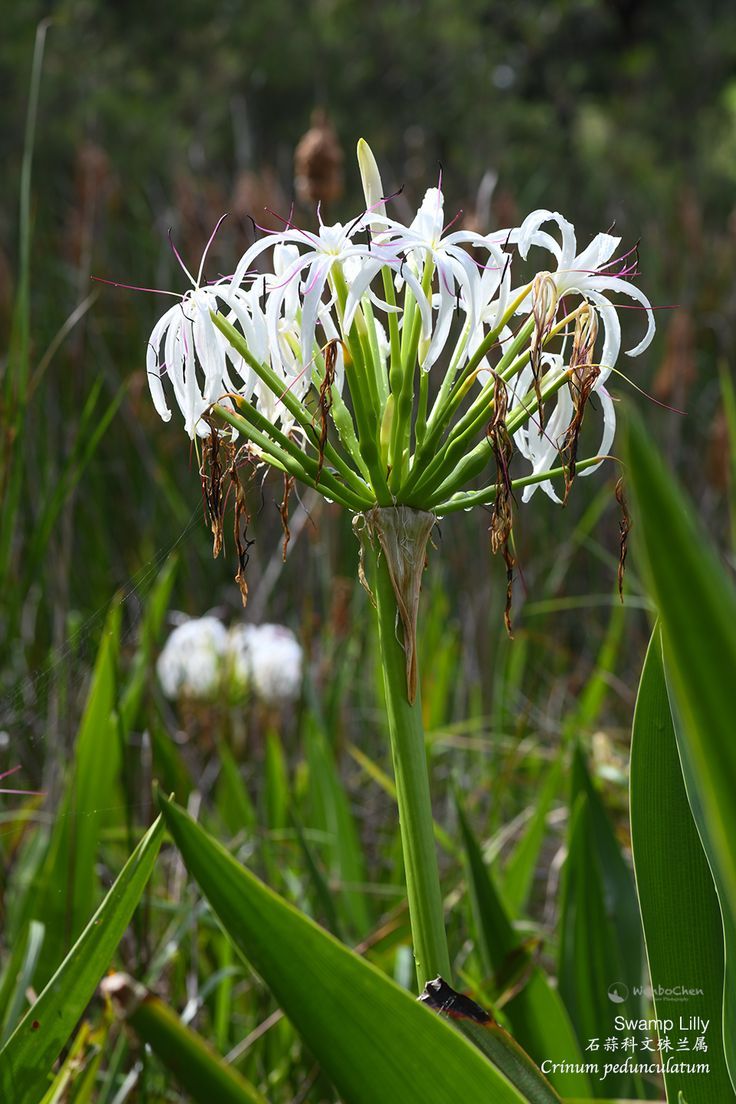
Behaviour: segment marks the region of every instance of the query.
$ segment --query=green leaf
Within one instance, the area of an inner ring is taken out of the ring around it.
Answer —
[[[33,894],[29,899],[30,917],[40,919],[47,928],[36,983],[44,985],[93,913],[99,891],[96,864],[103,807],[111,804],[110,795],[114,787],[120,760],[120,749],[114,712],[121,613],[120,602],[112,605],[105,624],[85,708],[77,736],[72,774],[67,781],[65,796],[56,815],[48,851]]]
[[[425,1104],[429,1101],[460,1100],[469,1104],[516,1104],[527,1099],[464,1038],[365,960],[357,956],[282,899],[241,866],[179,807],[160,796],[162,812],[189,870],[209,900],[225,930],[263,978],[347,1104],[373,1104],[377,1101]]]
[[[674,1104],[682,1091],[691,1104],[732,1103],[735,1098],[730,1084],[719,1030],[724,974],[723,937],[720,911],[711,873],[688,803],[671,716],[662,660],[660,632],[655,629],[646,657],[638,693],[632,735],[630,778],[630,807],[632,846],[656,1014],[659,1018],[695,1014],[709,1020],[707,1061],[710,1067],[709,1074],[664,1073],[668,1100]],[[686,1004],[658,999],[657,990],[677,987],[702,991],[702,995],[688,998]]]
[[[305,828],[318,827],[324,831],[329,841],[325,850],[330,881],[341,886],[342,913],[354,934],[361,938],[370,929],[370,914],[366,897],[361,887],[366,883],[365,867],[356,825],[339,775],[335,758],[323,728],[315,717],[311,715],[306,725],[306,739],[310,789],[313,811],[312,821]]]
[[[16,942],[7,963],[0,989],[0,1044],[4,1043],[14,1028],[27,1001],[27,992],[31,988],[34,974],[45,936],[45,926],[39,922],[33,920],[24,932],[24,937]]]
[[[255,832],[257,817],[237,762],[230,748],[223,740],[218,743],[218,759],[220,767],[220,774],[217,785],[217,797],[216,806],[228,832],[234,835],[244,832]],[[180,801],[188,797],[188,787],[182,790],[167,788],[167,792],[175,792]]]
[[[107,1026],[94,1034],[88,1022],[83,1022],[72,1044],[64,1061],[40,1104],[88,1104],[95,1086],[96,1076],[100,1066],[103,1052],[102,1044],[106,1041]]]
[[[498,875],[502,894],[510,916],[515,917],[524,911],[530,892],[541,848],[544,841],[547,825],[547,817],[559,789],[562,770],[562,757],[559,756],[548,773],[536,798],[534,810],[520,840]]]
[[[163,830],[160,817],[138,845],[84,931],[36,1001],[0,1051],[0,1099],[19,1104],[36,1104],[45,1090],[47,1077],[55,1060],[68,1040],[109,964],[139,901],[152,870],[161,840]]]
[[[608,996],[610,987],[620,981],[625,969],[613,924],[606,910],[603,879],[594,839],[594,826],[588,793],[580,792],[571,813],[568,849],[561,885],[559,975],[560,992],[577,1030],[577,1035],[584,1047],[592,1037],[600,1040],[613,1032],[613,1013],[635,1015],[636,1005],[626,1000],[612,1005]],[[607,1092],[628,1093],[631,1085],[631,1076],[624,1074],[611,1074],[605,1087],[599,1081],[594,1084],[595,1096]]]
[[[525,981],[502,1009],[515,1038],[534,1060],[541,1063],[547,1058],[556,1062],[582,1063],[583,1059],[573,1028],[562,1001],[515,932],[459,801],[457,807],[466,855],[471,896],[482,958],[487,971],[500,977],[512,962]],[[591,1094],[591,1082],[585,1073],[550,1073],[549,1080],[560,1093]]]
[[[120,713],[123,731],[126,735],[135,722],[152,662],[154,650],[157,644],[163,628],[178,565],[178,558],[173,554],[166,561],[157,578],[146,603],[138,647],[132,662],[125,687],[121,695]]]
[[[597,856],[597,868],[601,877],[604,907],[618,948],[618,958],[623,972],[609,980],[625,983],[630,991],[629,1009],[636,1011],[643,1003],[634,996],[634,989],[641,987],[643,975],[643,944],[641,924],[633,874],[624,857],[599,792],[591,777],[580,745],[576,744],[573,752],[571,809],[575,806],[577,796],[584,792],[587,797],[592,840]]]
[[[202,1104],[266,1104],[266,1100],[256,1088],[223,1060],[203,1038],[185,1025],[168,1005],[124,974],[117,974],[105,979],[104,988],[141,1040],[148,1045],[191,1097]]]
[[[734,738],[734,672],[736,668],[736,590],[683,494],[667,470],[639,420],[631,416],[628,429],[628,460],[636,509],[635,532],[648,586],[660,613],[666,672],[677,741],[690,806],[712,871],[723,918],[726,953],[723,1028],[727,1062],[732,1083],[736,1085],[736,829],[736,742]]]

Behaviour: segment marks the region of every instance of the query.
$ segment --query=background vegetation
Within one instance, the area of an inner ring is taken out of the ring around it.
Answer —
[[[159,421],[147,397],[144,346],[160,305],[153,297],[92,283],[90,276],[176,291],[182,284],[166,231],[194,263],[221,213],[231,212],[212,253],[211,271],[227,273],[259,224],[288,213],[294,194],[294,150],[317,108],[325,109],[345,154],[344,188],[325,213],[335,219],[361,202],[352,153],[358,136],[367,136],[408,212],[442,169],[447,205],[484,229],[513,224],[535,206],[560,210],[575,222],[581,240],[614,223],[628,244],[640,239],[642,285],[660,310],[656,344],[630,368],[634,382],[685,417],[633,394],[650,434],[693,493],[706,526],[729,557],[734,487],[722,390],[732,376],[736,319],[736,13],[730,3],[633,3],[626,0],[376,3],[369,8],[346,1],[158,5],[28,1],[4,12],[0,64],[5,110],[1,133],[0,320],[12,337],[4,363],[0,770],[22,764],[23,787],[46,791],[46,802],[0,796],[1,905],[9,946],[42,901],[62,919],[29,976],[40,987],[150,818],[154,774],[184,802],[193,792],[206,822],[275,887],[350,941],[377,941],[379,964],[406,980],[396,838],[371,617],[356,578],[357,548],[346,518],[308,499],[303,528],[282,568],[277,492],[266,483],[253,529],[248,618],[286,622],[299,633],[309,660],[304,704],[293,714],[175,715],[156,689],[152,663],[169,606],[197,617],[214,608],[229,620],[243,616],[229,558],[212,562],[194,461],[183,433]],[[630,566],[624,609],[615,598],[618,520],[613,466],[578,484],[564,512],[540,496],[518,510],[519,577],[513,644],[503,632],[503,569],[489,557],[487,522],[479,511],[447,521],[430,562],[423,602],[424,698],[440,824],[459,840],[452,779],[502,879],[560,748],[577,741],[627,853],[627,760],[632,708],[651,623],[636,561]],[[132,974],[151,982],[225,1053],[273,1014],[271,998],[231,956],[173,858],[158,873],[150,901],[121,957]],[[530,844],[508,897],[555,975],[560,941],[559,870],[570,805],[567,761]],[[247,1051],[245,1071],[277,1101],[333,1099],[283,1021]],[[104,737],[123,752],[99,778],[88,764],[83,802],[69,782],[79,778],[80,723],[104,626],[120,618],[120,654],[112,657]],[[142,1061],[141,1100],[178,1098],[162,1066],[113,1027],[93,1099],[116,1101],[127,1071]],[[453,910],[451,939],[480,997],[504,996],[503,972],[479,952],[468,908]],[[39,93],[28,223],[19,218],[34,35],[51,15]],[[56,812],[97,843],[88,857],[51,828]],[[461,868],[452,849],[443,859],[448,892],[460,891]],[[384,948],[379,937],[395,905],[400,915]],[[298,219],[308,224],[315,214],[297,197]],[[69,900],[85,880],[89,896]],[[108,727],[111,702],[121,726]]]

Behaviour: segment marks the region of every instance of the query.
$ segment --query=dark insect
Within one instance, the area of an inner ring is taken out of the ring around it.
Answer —
[[[470,998],[454,990],[442,977],[438,977],[427,982],[423,991],[418,999],[433,1011],[453,1019],[468,1020],[486,1026],[494,1023],[493,1017],[481,1006]]]

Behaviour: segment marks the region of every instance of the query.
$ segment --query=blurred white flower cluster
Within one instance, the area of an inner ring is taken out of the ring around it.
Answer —
[[[611,296],[626,296],[644,314],[644,335],[628,352],[634,357],[647,348],[655,332],[652,304],[633,281],[637,276],[637,250],[619,251],[620,238],[601,232],[581,250],[572,224],[556,211],[536,210],[519,225],[484,234],[453,226],[458,216],[447,218],[442,187],[430,187],[409,225],[389,216],[379,171],[369,147],[361,141],[357,154],[367,205],[350,221],[303,231],[287,219],[281,232],[267,232],[246,251],[232,276],[202,285],[202,264],[189,292],[155,325],[148,347],[147,375],[156,410],[167,421],[171,416],[164,385],[169,384],[191,437],[211,435],[213,413],[244,435],[255,455],[356,511],[400,504],[441,513],[512,494],[508,465],[516,453],[532,466],[517,482],[528,499],[537,487],[561,501],[547,473],[564,474],[566,495],[577,471],[588,475],[609,454],[614,434],[616,412],[605,385],[621,352],[620,306]],[[599,448],[584,464],[577,456],[583,417],[593,394],[604,425]],[[501,475],[468,499],[467,485],[493,461]],[[257,269],[267,251],[273,251],[269,272]]]
[[[298,698],[301,687],[303,652],[293,633],[286,627],[273,624],[251,625],[235,625],[229,630],[215,617],[208,616],[186,621],[173,630],[160,654],[157,665],[157,673],[163,692],[169,699],[201,702],[234,701],[251,692],[264,704],[274,707],[289,703]]]

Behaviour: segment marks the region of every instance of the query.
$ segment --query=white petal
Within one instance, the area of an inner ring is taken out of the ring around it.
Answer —
[[[603,416],[603,434],[597,455],[606,458],[609,454],[615,436],[616,420],[615,404],[605,387],[596,387],[595,394],[600,398]],[[589,475],[596,471],[604,461],[602,460],[598,463],[580,472],[580,476]]]
[[[607,262],[611,259],[620,243],[621,238],[604,233],[598,233],[590,243],[575,259],[574,268],[583,273],[589,274],[596,273]]]
[[[649,346],[654,336],[655,328],[654,314],[649,300],[637,286],[621,278],[603,276],[594,278],[591,286],[596,290],[605,291],[614,291],[628,296],[643,305],[647,314],[647,327],[644,337],[635,347],[627,351],[627,355],[634,357],[639,355]]]
[[[169,309],[155,325],[150,337],[146,352],[146,373],[150,392],[156,411],[166,423],[171,419],[171,411],[166,401],[162,380],[162,374],[168,374],[168,367],[164,359],[163,366],[160,361],[160,350],[161,342],[167,328],[172,322],[178,309],[178,305]]]
[[[557,259],[559,269],[564,270],[570,269],[574,261],[576,248],[576,236],[572,224],[557,212],[542,209],[531,213],[523,222],[519,232],[518,241],[519,254],[525,259],[531,244],[541,244],[534,240],[541,225],[550,221],[556,222],[560,228],[562,239],[561,247],[551,236],[545,246],[553,252]]]
[[[586,293],[586,298],[593,303],[604,323],[604,341],[601,355],[599,383],[605,382],[616,363],[620,351],[621,337],[621,327],[615,307],[605,296],[589,289]]]
[[[420,366],[427,372],[440,355],[446,343],[451,327],[456,298],[451,289],[447,287],[446,282],[440,277],[439,308],[432,336],[423,358],[420,357]]]
[[[350,282],[348,295],[345,308],[343,327],[345,334],[348,334],[361,299],[364,293],[380,270],[382,266],[380,261],[369,261],[365,260],[360,271]]]
[[[302,300],[301,339],[302,365],[306,366],[312,359],[315,339],[316,324],[321,300],[325,285],[333,262],[333,258],[328,258],[320,263],[315,261],[316,272],[309,271],[308,290]]]

